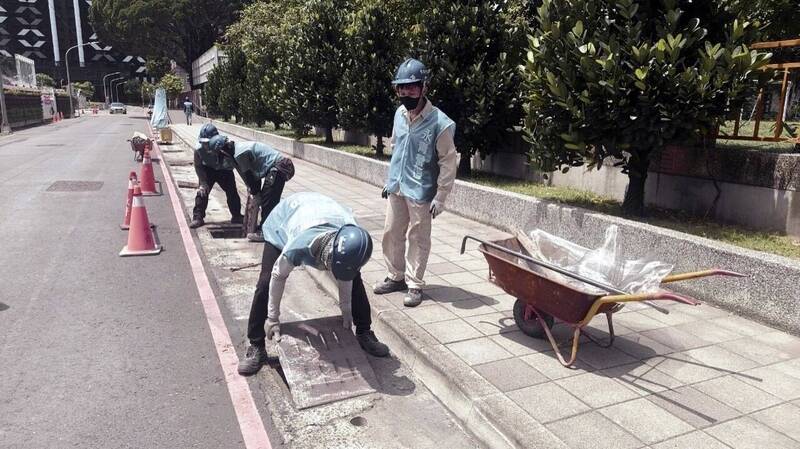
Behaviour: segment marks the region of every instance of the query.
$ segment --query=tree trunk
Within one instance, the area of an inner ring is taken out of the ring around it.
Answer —
[[[332,131],[332,128],[325,128],[325,143],[331,144],[334,143]]]
[[[381,134],[377,134],[376,137],[377,140],[375,148],[376,152],[376,156],[380,157],[384,156],[384,148],[383,137]]]
[[[459,164],[457,171],[457,177],[460,178],[469,177],[471,174],[471,153],[467,152],[461,152],[460,155],[461,156]]]
[[[645,154],[637,161],[630,161],[628,175],[629,179],[629,183],[626,189],[622,206],[623,215],[631,217],[644,217],[644,210],[645,186],[649,165],[649,154]]]

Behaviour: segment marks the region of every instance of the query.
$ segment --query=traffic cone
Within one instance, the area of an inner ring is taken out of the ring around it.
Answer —
[[[156,241],[154,233],[149,222],[141,190],[138,185],[134,186],[131,212],[130,223],[127,245],[126,244],[118,255],[123,256],[152,255],[159,254],[163,247]]]
[[[120,225],[120,229],[128,230],[130,226],[131,211],[132,207],[132,202],[134,193],[134,189],[137,183],[137,176],[135,171],[131,171],[129,175],[128,192],[125,213],[123,224]]]
[[[140,185],[143,196],[154,196],[162,194],[160,190],[156,191],[156,182],[154,176],[150,153],[147,148],[145,148],[141,167]]]

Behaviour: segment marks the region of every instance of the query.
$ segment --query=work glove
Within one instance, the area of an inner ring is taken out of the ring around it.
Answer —
[[[280,342],[281,337],[280,328],[280,324],[279,320],[275,320],[268,318],[266,322],[266,335],[267,339],[272,340],[274,339],[276,342]]]
[[[198,187],[197,194],[200,198],[206,198],[208,195],[208,190],[209,190],[207,186],[202,185]]]
[[[387,199],[389,196],[389,192],[385,186],[382,191],[381,196],[383,199]]]
[[[445,210],[444,204],[441,202],[437,200],[433,200],[430,207],[430,211],[432,218],[433,219],[434,219]]]

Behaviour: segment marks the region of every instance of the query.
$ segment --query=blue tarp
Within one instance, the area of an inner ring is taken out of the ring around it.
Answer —
[[[155,92],[153,112],[151,119],[151,126],[156,129],[167,128],[169,121],[167,103],[167,99],[165,89],[159,87]]]

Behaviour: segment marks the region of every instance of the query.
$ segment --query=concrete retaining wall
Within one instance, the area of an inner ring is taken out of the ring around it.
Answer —
[[[511,232],[539,228],[588,247],[598,246],[602,241],[605,229],[611,225],[619,225],[619,237],[627,258],[648,256],[675,264],[674,272],[693,271],[709,268],[723,268],[747,274],[749,278],[709,278],[673,284],[671,288],[793,333],[800,333],[800,290],[796,287],[800,276],[800,262],[787,258],[744,249],[720,242],[582,209],[555,204],[533,198],[460,181],[457,182],[446,204],[449,212]],[[267,143],[290,155],[325,167],[377,186],[382,186],[386,177],[387,163],[238,126],[222,122],[214,122],[221,132],[242,138]]]

